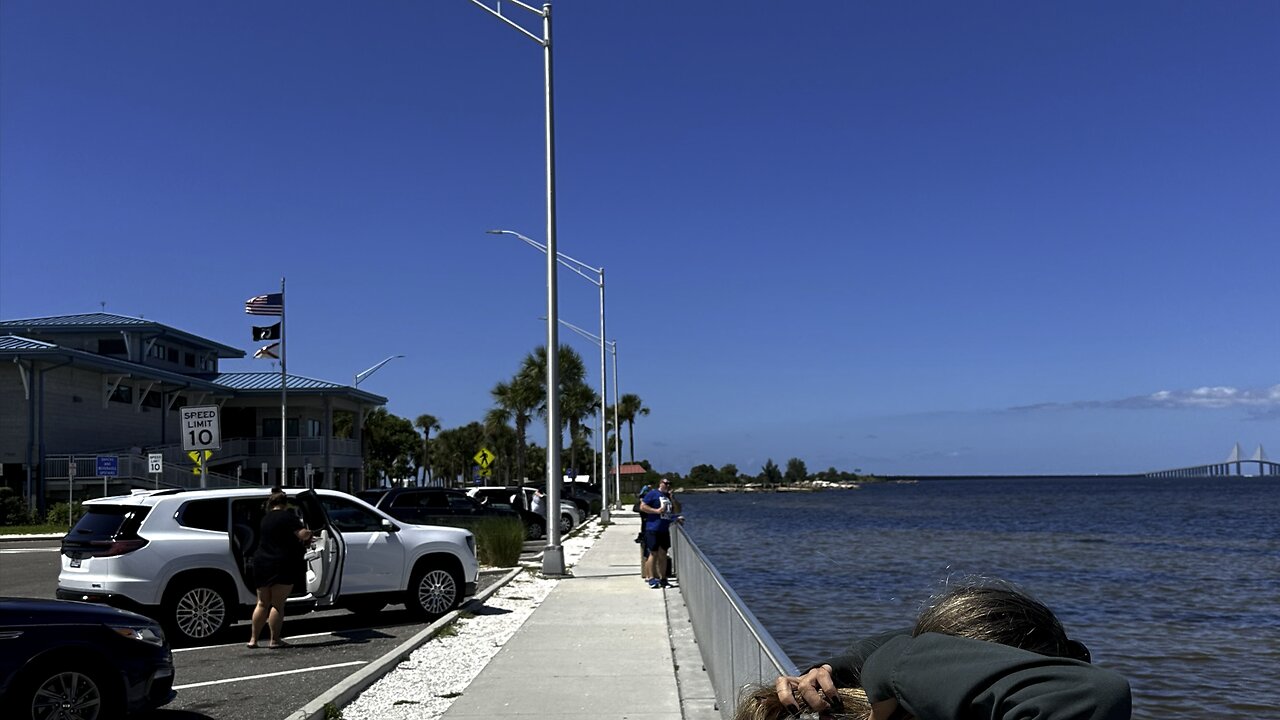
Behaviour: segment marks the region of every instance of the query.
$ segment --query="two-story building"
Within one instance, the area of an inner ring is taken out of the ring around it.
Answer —
[[[116,455],[119,465],[117,487],[200,484],[196,460],[184,450],[179,432],[181,407],[212,404],[219,407],[221,446],[207,461],[205,482],[213,484],[303,484],[348,490],[363,488],[361,430],[365,414],[386,403],[386,398],[350,386],[293,375],[284,380],[284,442],[286,474],[281,476],[282,375],[278,372],[220,372],[219,360],[244,357],[244,351],[151,320],[101,312],[84,314],[0,321],[0,484],[16,489],[42,510],[56,487],[62,494],[94,479],[96,455]],[[162,474],[149,473],[145,458],[152,453],[163,455]]]

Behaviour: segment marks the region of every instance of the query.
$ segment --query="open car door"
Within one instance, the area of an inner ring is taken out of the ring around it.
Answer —
[[[294,501],[302,512],[303,521],[313,534],[313,545],[305,555],[307,568],[306,581],[306,591],[320,606],[334,605],[340,589],[343,564],[346,550],[342,535],[331,524],[322,504],[313,490],[306,490],[295,496]]]

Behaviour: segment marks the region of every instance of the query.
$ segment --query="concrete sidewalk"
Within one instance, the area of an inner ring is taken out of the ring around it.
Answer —
[[[445,720],[513,717],[536,718],[560,717],[625,718],[648,720],[718,720],[711,684],[703,668],[678,588],[653,590],[639,576],[638,516],[624,511],[613,513],[612,522],[570,571],[572,576],[562,580],[445,713]]]

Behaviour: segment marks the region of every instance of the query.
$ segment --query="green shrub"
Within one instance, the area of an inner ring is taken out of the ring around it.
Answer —
[[[49,507],[46,516],[46,522],[50,524],[65,527],[69,526],[68,513],[68,507],[67,503],[58,502]],[[82,514],[81,503],[75,502],[71,507],[72,517],[79,518]]]
[[[478,561],[483,565],[502,567],[514,567],[518,562],[525,535],[524,526],[518,518],[493,518],[484,520],[473,529],[476,540]]]
[[[0,487],[0,525],[6,526],[21,525],[29,525],[34,523],[33,513],[30,512],[24,499],[16,494],[12,488],[6,487]]]

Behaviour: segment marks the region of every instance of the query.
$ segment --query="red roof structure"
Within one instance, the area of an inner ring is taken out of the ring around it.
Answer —
[[[618,472],[621,476],[641,474],[648,472],[643,466],[637,463],[624,463],[618,467]]]

